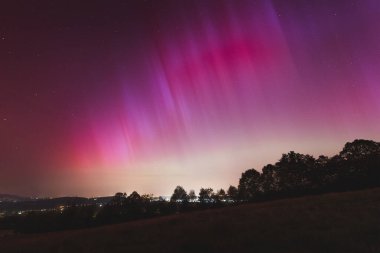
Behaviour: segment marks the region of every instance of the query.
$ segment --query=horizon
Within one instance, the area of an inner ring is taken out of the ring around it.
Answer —
[[[276,163],[283,153],[293,151],[314,156],[339,154],[345,143],[358,139],[380,140],[380,54],[380,3],[375,0],[332,1],[282,0],[262,1],[112,1],[95,0],[89,4],[82,2],[41,0],[19,4],[7,0],[0,9],[0,70],[0,193],[35,196],[111,196],[118,192],[152,193],[157,196],[170,196],[177,184],[196,191],[203,187],[218,189],[237,184],[243,170],[251,168],[261,171],[262,166]]]
[[[76,198],[85,198],[89,199],[94,198],[109,197],[113,197],[115,194],[120,192],[125,193],[128,195],[135,191],[136,190],[132,190],[129,194],[124,191],[120,190],[112,194],[102,195],[95,195],[87,196],[75,194],[71,195],[60,195],[54,196],[50,195],[50,196],[23,195],[16,194],[12,193],[8,193],[0,192],[0,195],[4,195],[8,196],[25,198],[38,199],[49,199],[71,197]],[[167,194],[155,194],[144,192],[140,192],[139,195],[146,194],[152,194],[154,198],[155,197],[170,197],[172,194],[172,192]],[[303,154],[305,155],[309,155],[315,158],[316,159],[320,156],[325,156],[329,158],[339,154],[339,152],[335,153],[337,154],[328,155],[324,154],[320,154],[316,156],[308,154]],[[210,187],[214,190],[224,189],[226,191],[229,186],[219,188],[216,188],[208,186],[205,186],[201,188],[206,188]],[[185,189],[188,193],[190,190],[194,190],[196,195],[197,195],[200,189],[195,189],[190,187],[189,189]],[[257,171],[262,172],[262,168]],[[236,185],[229,184],[231,185],[230,186],[235,186],[236,188]],[[288,151],[287,153],[291,152],[295,152],[293,151]],[[378,141],[376,140],[371,140],[376,142]],[[348,141],[344,143],[348,143],[351,141]],[[275,162],[274,162],[270,164],[275,164]],[[252,167],[250,168],[245,168],[247,169],[251,169]],[[269,165],[269,163],[267,164],[264,166]],[[358,140],[360,139],[356,139],[354,140]]]

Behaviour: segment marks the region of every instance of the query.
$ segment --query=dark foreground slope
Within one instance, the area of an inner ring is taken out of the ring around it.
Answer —
[[[90,229],[31,235],[11,235],[0,237],[0,252],[175,252],[293,252],[380,252],[380,189],[352,192],[331,194],[245,205],[183,214]]]

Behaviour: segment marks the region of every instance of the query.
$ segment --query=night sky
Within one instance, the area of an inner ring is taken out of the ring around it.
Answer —
[[[54,196],[71,195],[92,196],[113,194],[118,191],[170,195],[177,184],[198,191],[199,187],[226,188],[231,184],[236,186],[242,171],[253,167],[260,171],[263,165],[276,162],[282,154],[292,150],[317,156],[321,154],[331,155],[339,153],[345,142],[360,138],[380,141],[380,0],[258,1],[207,0],[149,1],[68,1],[44,0],[4,1],[0,1],[0,193],[13,193],[32,196]]]

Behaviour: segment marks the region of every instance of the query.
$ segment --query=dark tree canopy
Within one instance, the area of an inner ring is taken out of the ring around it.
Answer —
[[[138,203],[142,201],[142,197],[135,191],[133,191],[127,198],[127,200],[126,198],[127,203]]]
[[[212,202],[213,189],[211,188],[201,188],[199,194],[199,201],[202,203],[208,203]]]
[[[371,140],[363,140],[361,139],[346,143],[343,149],[340,153],[339,155],[344,159],[362,159],[367,157],[368,156],[376,155],[380,155],[380,144],[379,142],[375,142]]]
[[[280,181],[278,168],[276,166],[269,164],[265,166],[264,166],[262,170],[262,176],[261,174],[262,180],[262,190],[267,193],[275,193],[279,191],[279,183]]]
[[[380,186],[380,143],[368,140],[354,140],[356,141],[346,143],[342,151],[337,155],[330,158],[322,155],[316,159],[309,155],[300,154],[293,151],[283,155],[277,163],[264,166],[261,174],[253,169],[245,171],[239,181],[239,197],[244,200],[253,200],[259,198],[266,198],[276,196],[283,196],[302,195],[314,192],[326,192],[334,190],[348,190],[376,186]]]
[[[230,202],[231,201],[236,201],[238,198],[238,189],[234,186],[230,185],[227,191],[227,196]]]
[[[304,190],[311,186],[311,172],[315,166],[315,160],[312,156],[300,154],[292,151],[287,154],[283,154],[281,159],[277,162],[275,166],[277,167],[279,178],[279,190],[285,192],[291,192],[295,191]]]
[[[124,203],[126,199],[127,195],[126,193],[125,193],[120,192],[116,193],[110,202],[110,205],[118,206],[122,206]]]
[[[194,190],[190,190],[188,195],[189,199],[189,200],[193,202],[197,200],[198,197],[196,195]]]
[[[223,202],[225,201],[227,196],[224,190],[223,189],[219,189],[216,193],[212,195],[212,200],[213,198],[214,202]]]
[[[187,193],[182,186],[177,186],[174,191],[171,197],[170,201],[173,202],[181,202],[188,201],[189,197],[187,194]]]
[[[253,200],[257,195],[260,191],[261,187],[260,182],[261,180],[260,173],[254,169],[249,169],[243,173],[239,181],[239,187],[238,189],[240,198],[249,200]]]

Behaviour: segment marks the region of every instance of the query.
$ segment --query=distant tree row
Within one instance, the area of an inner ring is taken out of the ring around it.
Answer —
[[[232,202],[238,200],[238,190],[235,186],[230,186],[227,193],[222,188],[215,192],[212,188],[201,188],[198,197],[193,190],[189,190],[189,195],[182,186],[177,186],[174,191],[171,197],[170,202],[178,202],[182,203],[191,202],[210,203],[227,202]]]

